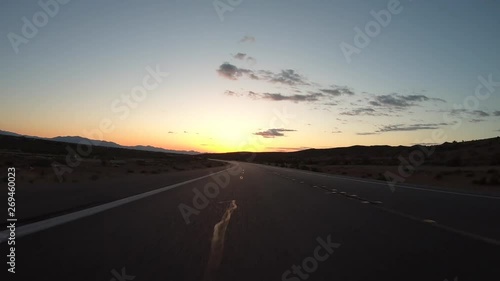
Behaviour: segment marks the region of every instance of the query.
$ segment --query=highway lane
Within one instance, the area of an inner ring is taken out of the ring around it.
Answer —
[[[16,200],[24,204],[17,210],[16,215],[19,223],[27,223],[84,209],[156,189],[165,186],[208,175],[225,169],[227,167],[214,167],[210,168],[172,172],[160,174],[130,174],[123,177],[115,178],[93,182],[65,183],[42,183],[23,185],[18,183],[16,195]],[[7,201],[7,192],[0,194],[0,201]],[[7,213],[3,213],[1,225],[3,225],[7,218]]]
[[[497,196],[462,192],[446,189],[425,188],[406,184],[396,185],[393,191],[386,182],[301,171],[283,168],[263,166],[267,170],[293,181],[294,180],[307,186],[315,186],[333,190],[339,193],[344,192],[348,195],[354,195],[372,202],[382,202],[379,207],[421,220],[434,221],[439,224],[448,227],[480,237],[500,242],[500,223],[493,223],[500,221],[500,192]]]
[[[183,203],[191,207],[195,189],[201,190],[214,179],[206,178],[87,217],[19,238],[17,242],[16,279],[70,280],[119,280],[114,274],[123,272],[137,280],[306,280],[446,280],[499,280],[500,246],[464,235],[404,216],[406,209],[397,209],[398,205],[387,206],[390,197],[380,197],[383,204],[369,204],[357,199],[324,191],[318,184],[338,189],[349,188],[366,197],[381,193],[394,196],[394,201],[409,199],[396,193],[386,194],[380,188],[359,186],[349,181],[240,162],[242,170],[230,178],[229,184],[196,215],[189,216],[191,223],[187,225],[179,210],[179,204]],[[215,227],[227,213],[233,199],[236,207],[226,222],[222,250],[219,243],[212,243]],[[488,224],[479,229],[496,228],[498,212],[485,217]],[[460,200],[451,198],[446,201],[414,201],[424,206]],[[432,216],[440,224],[446,216],[438,212]],[[454,227],[470,231],[468,222]],[[303,266],[305,260],[310,272],[303,268],[294,270],[294,265]],[[313,261],[307,257],[314,257],[320,254],[322,261]],[[6,253],[7,247],[4,242],[0,247],[2,253]],[[328,239],[332,243],[328,249],[322,247]],[[495,230],[485,233],[496,239]],[[426,213],[411,213],[410,215],[425,217]],[[434,207],[430,210],[440,210],[444,207]],[[214,253],[221,254],[219,261]]]

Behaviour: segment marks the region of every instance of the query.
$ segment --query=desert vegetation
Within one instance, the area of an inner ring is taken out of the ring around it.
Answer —
[[[142,174],[152,174],[152,175],[223,166],[222,162],[209,160],[205,157],[194,155],[188,155],[127,149],[93,146],[91,154],[86,157],[79,157],[78,166],[74,167],[72,172],[65,173],[61,178],[63,182],[92,182],[112,178]],[[57,183],[61,181],[54,172],[54,167],[62,167],[68,164],[68,157],[71,161],[80,156],[71,155],[67,151],[77,151],[77,145],[75,144],[21,137],[5,136],[0,136],[0,167],[15,167],[18,174],[16,180],[30,184],[41,183]],[[8,181],[4,176],[3,181]]]

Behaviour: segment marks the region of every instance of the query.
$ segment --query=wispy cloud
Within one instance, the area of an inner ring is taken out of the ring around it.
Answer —
[[[260,71],[260,74],[271,83],[277,83],[284,84],[289,86],[304,85],[310,85],[310,84],[304,76],[296,72],[295,70],[291,69],[285,69],[287,70],[283,70],[279,73],[274,73],[270,71],[266,70]]]
[[[359,108],[348,111],[342,112],[341,111],[340,115],[351,116],[387,116],[387,114],[385,113],[377,112],[375,109],[366,107],[367,108]]]
[[[347,87],[337,86],[333,85],[331,89],[322,89],[318,90],[321,91],[323,93],[334,96],[347,95],[353,95],[355,94],[353,90]]]
[[[257,60],[253,57],[248,55],[245,53],[238,52],[237,54],[231,56],[235,59],[242,61],[246,61],[247,64],[252,65],[252,66],[256,64]]]
[[[468,120],[468,121],[472,123],[477,123],[487,121],[484,117],[496,116],[500,116],[500,111],[496,111],[492,113],[491,114],[485,111],[481,110],[472,110],[474,111],[463,109],[453,109],[449,111],[443,111],[455,116],[457,116],[461,118],[472,118]]]
[[[337,106],[338,104],[339,103],[331,102],[326,102],[328,103],[324,103],[324,105],[331,106]]]
[[[481,119],[473,119],[469,120],[469,122],[474,123],[478,123],[486,121],[487,120]]]
[[[459,115],[469,113],[467,110],[463,109],[453,109],[448,112],[452,115]],[[445,110],[444,112],[446,112]]]
[[[490,114],[484,111],[480,110],[475,110],[471,112],[473,113],[472,114],[479,117],[486,117],[490,116]]]
[[[303,95],[297,94],[288,96],[280,94],[281,93],[264,93],[260,94],[260,99],[264,99],[276,101],[290,101],[297,102],[312,101],[316,101],[323,95],[319,94],[313,94]]]
[[[250,43],[254,43],[256,40],[254,36],[245,36],[238,42],[242,43],[246,43],[246,42]]]
[[[280,128],[276,128],[278,129],[269,129],[265,131],[262,131],[254,133],[254,135],[258,135],[263,137],[266,138],[270,138],[281,137],[286,136],[282,133],[285,132],[293,132],[297,130],[286,129]]]
[[[240,97],[245,95],[250,98],[256,100],[258,99],[276,101],[282,101],[303,102],[307,102],[318,101],[323,95],[320,93],[316,93],[304,95],[298,94],[290,95],[286,95],[279,93],[257,93],[249,90],[246,94],[242,93],[238,93],[233,91],[227,90],[225,93],[226,95]]]
[[[450,125],[447,123],[422,123],[420,124],[400,124],[390,125],[384,126],[377,131],[375,131],[380,133],[384,132],[405,131],[409,131],[428,130],[437,129],[443,126]]]
[[[432,101],[445,102],[445,100],[437,98],[431,98],[424,95],[409,95],[392,94],[388,95],[383,95],[375,96],[373,100],[369,102],[370,105],[375,106],[389,107],[404,108],[415,106],[422,102]]]
[[[239,60],[243,60],[248,56],[244,53],[237,53],[237,54],[232,57]]]
[[[247,63],[250,63],[248,64],[252,65],[256,64],[257,60],[253,57],[249,56],[248,55],[246,59]]]
[[[243,94],[228,90],[226,90],[225,93],[225,95],[232,96],[236,96],[238,97],[243,95]]]
[[[256,80],[261,80],[266,81],[273,84],[282,84],[290,86],[297,86],[310,85],[306,78],[292,69],[283,70],[279,73],[275,73],[271,71],[267,70],[263,70],[257,71],[252,70],[238,67],[232,64],[226,62],[221,64],[217,70],[216,70],[219,75],[225,78],[232,80],[237,80],[244,75],[246,75],[250,78]],[[239,53],[233,56],[236,58],[244,59],[247,54]],[[247,57],[251,60],[256,60],[251,57]]]

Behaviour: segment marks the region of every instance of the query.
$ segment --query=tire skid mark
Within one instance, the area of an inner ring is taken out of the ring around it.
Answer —
[[[235,200],[232,200],[230,204],[223,215],[221,220],[214,226],[213,234],[211,242],[211,248],[210,255],[205,272],[203,280],[206,281],[212,281],[216,271],[219,267],[223,256],[224,243],[226,230],[231,218],[231,216],[234,210],[238,208]]]

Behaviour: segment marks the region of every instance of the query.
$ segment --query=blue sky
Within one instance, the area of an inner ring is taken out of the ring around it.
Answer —
[[[433,131],[444,130],[447,141],[485,138],[500,135],[500,87],[495,86],[487,99],[474,99],[475,90],[481,83],[478,76],[500,82],[500,16],[500,3],[496,1],[418,1],[414,0],[336,1],[203,1],[70,1],[66,4],[42,0],[41,3],[57,3],[57,12],[25,43],[12,43],[13,34],[23,38],[23,16],[33,24],[33,16],[45,10],[36,1],[3,1],[0,5],[1,38],[0,42],[1,80],[0,129],[49,137],[59,135],[83,135],[98,128],[103,119],[111,120],[114,129],[101,133],[104,139],[125,144],[149,144],[170,148],[193,149],[201,151],[260,150],[290,150],[306,147],[326,147],[381,144],[406,145],[431,140]],[[126,118],[115,111],[111,104],[142,84],[148,67],[170,73],[157,86],[147,92],[147,97],[130,107]],[[370,12],[383,10],[391,14],[391,19],[366,46],[347,60],[340,46],[343,42],[355,46],[356,26],[362,30],[375,19]],[[276,122],[277,113],[287,111],[293,119]],[[472,102],[464,109],[456,108],[465,101]],[[397,5],[398,14],[390,12],[390,5]],[[217,7],[230,7],[224,12],[217,12]],[[250,148],[241,145],[250,142],[256,144]]]

